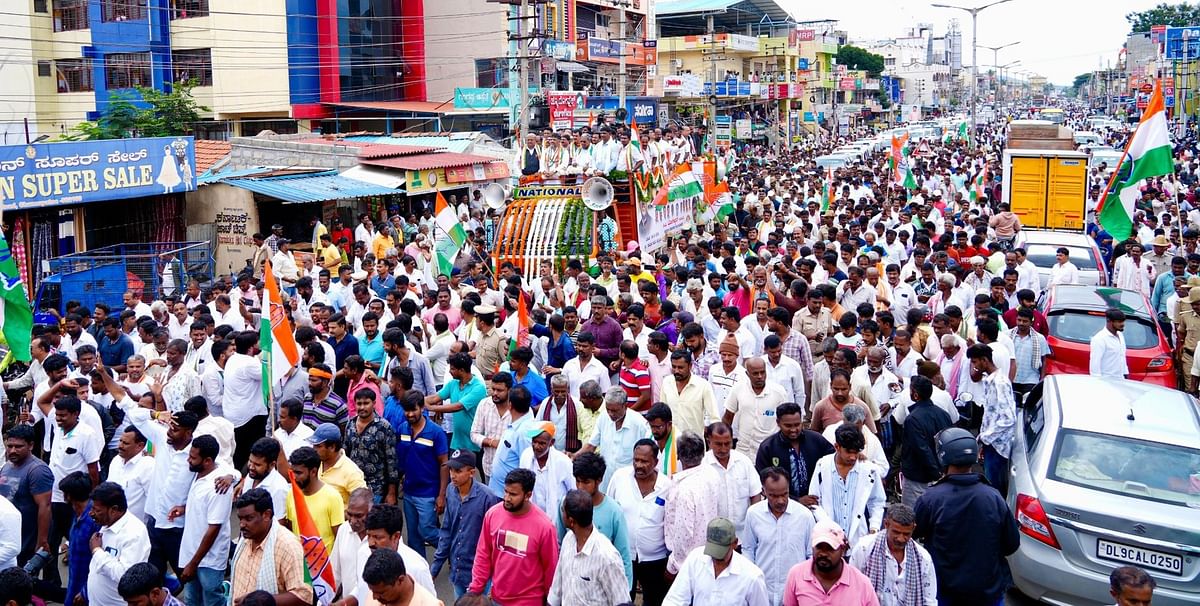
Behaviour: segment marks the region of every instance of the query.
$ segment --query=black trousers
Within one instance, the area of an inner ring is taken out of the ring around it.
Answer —
[[[665,578],[667,566],[667,558],[650,561],[633,561],[633,567],[634,583],[635,587],[640,584],[642,591],[642,606],[661,606],[669,589],[669,585]],[[633,591],[631,591],[631,602],[635,601]]]
[[[159,573],[165,576],[168,564],[178,575],[182,570],[179,561],[179,548],[183,532],[183,528],[157,528],[152,518],[147,526],[151,548],[148,561],[158,569]]]
[[[234,429],[235,449],[232,458],[236,469],[243,470],[248,460],[252,446],[260,438],[265,437],[268,417],[264,414],[252,418],[241,426]]]
[[[74,513],[69,504],[53,502],[51,506],[51,522],[48,539],[51,561],[42,568],[43,578],[47,583],[58,586],[62,585],[59,569],[59,563],[62,559],[59,555],[59,549],[63,540],[67,538],[73,525]]]

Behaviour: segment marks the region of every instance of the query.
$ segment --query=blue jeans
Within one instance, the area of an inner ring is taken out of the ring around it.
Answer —
[[[195,578],[185,586],[186,603],[190,606],[222,606],[227,603],[223,587],[225,571],[210,568],[198,567]]]
[[[436,497],[417,497],[405,494],[403,501],[403,508],[407,533],[406,544],[415,551],[425,557],[426,553],[426,545],[438,545],[439,531],[435,506]]]
[[[1007,493],[1009,470],[1009,460],[1001,455],[990,445],[984,443],[983,448],[983,462],[984,474],[989,484],[996,488],[1002,496],[1006,497]]]

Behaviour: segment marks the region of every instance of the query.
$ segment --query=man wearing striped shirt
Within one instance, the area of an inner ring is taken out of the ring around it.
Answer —
[[[550,606],[605,606],[625,602],[628,583],[622,558],[616,549],[603,533],[597,532],[592,523],[593,497],[583,490],[573,489],[566,494],[562,504],[562,520],[568,531],[563,540],[548,599]]]

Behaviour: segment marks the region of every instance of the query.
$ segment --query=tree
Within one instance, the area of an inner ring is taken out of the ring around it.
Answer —
[[[839,48],[836,57],[837,65],[845,65],[848,69],[865,71],[869,77],[874,78],[878,77],[884,69],[884,60],[883,56],[852,45],[844,45]]]
[[[199,121],[202,113],[212,111],[208,108],[198,104],[192,94],[195,81],[176,83],[169,92],[143,87],[136,87],[137,97],[126,91],[114,94],[101,116],[94,122],[80,122],[59,139],[69,141],[112,139],[139,137],[163,137],[189,134],[192,130],[192,124]]]
[[[1131,26],[1131,32],[1149,32],[1154,25],[1165,25],[1171,27],[1179,27],[1196,25],[1200,24],[1200,5],[1193,3],[1182,2],[1178,4],[1169,4],[1164,2],[1148,10],[1128,13],[1125,17]]]

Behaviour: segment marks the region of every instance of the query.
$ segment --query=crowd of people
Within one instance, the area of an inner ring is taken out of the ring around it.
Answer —
[[[122,308],[70,305],[59,323],[35,327],[29,371],[3,384],[14,395],[0,489],[0,604],[27,604],[31,596],[65,604],[187,606],[499,604],[503,606],[873,604],[904,606],[1001,604],[1011,583],[1005,558],[1019,548],[1018,526],[1006,503],[1008,467],[1021,400],[1047,372],[1046,320],[1035,304],[1045,285],[1022,248],[1009,246],[1021,224],[998,200],[1003,128],[985,125],[974,148],[961,141],[922,142],[911,157],[915,190],[903,190],[881,151],[828,175],[813,160],[837,141],[811,141],[786,150],[757,147],[726,156],[737,210],[725,221],[686,225],[662,250],[642,252],[636,240],[608,247],[594,263],[524,268],[489,260],[489,217],[478,199],[461,201],[470,239],[448,276],[432,272],[430,220],[363,216],[354,230],[313,220],[313,255],[296,262],[281,227],[254,239],[259,248],[237,280],[145,297],[130,291]],[[604,128],[592,144],[590,132],[530,136],[520,158],[527,175],[603,174],[696,157],[698,140],[688,128],[646,133],[634,157],[627,130]],[[301,360],[265,398],[257,325],[265,260],[276,267]],[[1119,286],[1143,288],[1163,309],[1200,298],[1137,268],[1145,261],[1135,241],[1114,248]],[[1155,581],[1140,569],[1113,570],[1111,592],[1119,604],[1149,604]],[[1148,226],[1138,239],[1191,264],[1196,234]],[[1148,217],[1167,193],[1191,203],[1196,186],[1188,171],[1186,189],[1147,196]],[[313,550],[326,553],[332,584],[311,567]],[[1078,280],[1066,257],[1048,283]],[[589,146],[615,150],[610,157],[578,159]],[[444,576],[454,591],[439,593],[434,580]],[[299,538],[308,519],[318,537]]]

